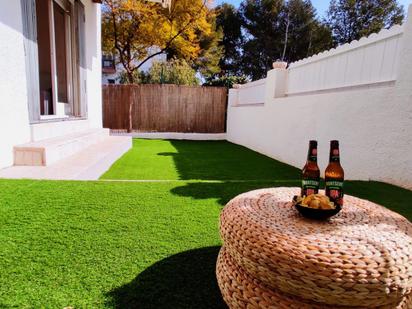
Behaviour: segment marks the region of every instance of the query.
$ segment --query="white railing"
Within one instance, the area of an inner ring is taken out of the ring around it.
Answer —
[[[387,82],[396,80],[403,32],[403,26],[396,25],[389,29],[385,29],[378,33],[362,38],[358,41],[355,41],[290,64],[288,71],[287,94],[290,95],[318,91]]]
[[[265,101],[265,85],[266,79],[263,79],[255,81],[245,84],[241,85],[238,90],[238,96],[237,105],[248,105],[263,104]]]

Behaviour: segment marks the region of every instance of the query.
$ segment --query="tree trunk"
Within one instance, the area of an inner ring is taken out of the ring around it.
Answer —
[[[129,107],[128,116],[129,120],[127,132],[130,133],[133,131],[133,113],[134,101],[134,97],[133,99],[129,99]],[[127,72],[128,80],[130,84],[134,84],[134,79],[132,71],[129,69],[127,69]]]
[[[287,17],[287,21],[285,34],[285,38],[284,47],[281,60],[283,62],[285,58],[286,55],[287,45],[289,31],[290,21],[290,14],[288,11]]]

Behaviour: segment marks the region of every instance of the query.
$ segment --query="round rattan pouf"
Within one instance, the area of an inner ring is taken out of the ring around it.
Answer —
[[[365,200],[346,195],[343,210],[337,215],[326,221],[318,221],[307,219],[301,216],[291,203],[293,196],[299,194],[299,188],[273,188],[253,191],[240,195],[229,202],[222,212],[220,222],[220,232],[224,244],[219,255],[217,265],[217,279],[224,299],[230,308],[400,308],[412,308],[412,224],[405,218],[383,207]]]

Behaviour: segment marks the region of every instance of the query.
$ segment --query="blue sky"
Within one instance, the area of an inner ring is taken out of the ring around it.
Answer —
[[[327,9],[329,5],[329,1],[327,0],[312,0],[312,3],[316,8],[320,16],[324,16],[324,14]],[[241,0],[215,0],[216,5],[217,4],[220,4],[224,2],[230,3],[236,6],[238,6],[240,4]],[[408,5],[412,3],[412,0],[399,0],[397,1],[403,5],[404,5],[405,9],[407,9]]]

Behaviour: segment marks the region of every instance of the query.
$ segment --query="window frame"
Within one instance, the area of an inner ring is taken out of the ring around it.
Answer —
[[[25,39],[24,41],[26,53],[26,69],[28,98],[29,120],[31,124],[54,121],[82,119],[87,119],[87,103],[85,89],[82,85],[86,78],[85,73],[81,72],[79,57],[85,58],[85,50],[80,50],[80,45],[85,43],[79,43],[81,35],[84,41],[85,31],[85,24],[81,34],[78,26],[79,20],[79,11],[78,7],[82,6],[82,15],[83,23],[85,23],[84,10],[84,6],[80,0],[47,0],[48,8],[48,19],[50,35],[50,49],[52,92],[53,97],[54,115],[41,115],[40,110],[39,61],[37,35],[36,6],[36,0],[21,0],[22,13],[23,17],[23,31]],[[57,5],[65,11],[66,57],[66,77],[68,102],[58,102],[67,104],[68,115],[58,114],[57,108],[58,98],[57,66],[55,37],[54,18],[54,5]],[[83,81],[79,80],[84,77]]]

